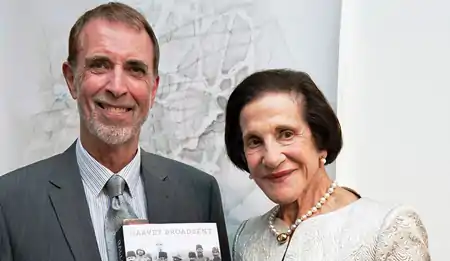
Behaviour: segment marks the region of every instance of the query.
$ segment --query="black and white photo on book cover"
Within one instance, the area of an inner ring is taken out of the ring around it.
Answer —
[[[217,227],[215,223],[172,223],[168,224],[133,224],[123,226],[122,231],[124,253],[127,261],[221,261],[221,258]]]

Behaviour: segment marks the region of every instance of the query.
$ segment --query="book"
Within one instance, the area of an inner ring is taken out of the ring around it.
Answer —
[[[127,220],[116,234],[116,238],[119,261],[168,261],[222,261],[217,227],[215,223],[181,223],[149,224],[143,220]]]

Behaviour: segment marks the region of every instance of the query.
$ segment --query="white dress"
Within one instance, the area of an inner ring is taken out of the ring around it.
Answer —
[[[428,240],[427,233],[417,213],[411,208],[404,206],[395,206],[385,205],[366,198],[361,198],[353,203],[336,211],[316,216],[306,220],[297,228],[290,241],[282,245],[277,242],[275,236],[268,230],[268,219],[271,211],[261,216],[255,217],[243,222],[237,231],[232,247],[234,261],[321,261],[361,260],[366,261],[377,260],[404,261],[426,261],[431,260],[428,250]],[[277,218],[273,223],[278,231],[286,231],[288,227]]]

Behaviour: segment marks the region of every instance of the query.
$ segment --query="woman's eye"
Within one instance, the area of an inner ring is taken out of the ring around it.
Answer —
[[[294,135],[295,137],[294,132],[287,130],[283,130],[285,131],[281,131],[280,134],[280,138],[283,139],[290,139],[294,137]]]
[[[260,143],[261,142],[257,139],[251,138],[253,139],[249,139],[247,142],[247,146],[250,148],[254,148],[257,147]]]

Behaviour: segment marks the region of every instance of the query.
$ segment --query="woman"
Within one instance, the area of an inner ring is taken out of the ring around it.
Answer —
[[[389,206],[361,197],[354,191],[337,185],[327,174],[325,167],[336,159],[342,147],[342,139],[339,121],[324,96],[307,74],[288,70],[267,70],[252,74],[238,85],[229,98],[226,110],[225,140],[228,156],[237,167],[249,173],[250,177],[276,206],[265,214],[245,221],[239,227],[232,247],[235,261],[290,260],[314,261],[327,260],[429,260],[427,233],[417,213],[412,209],[402,206]]]

